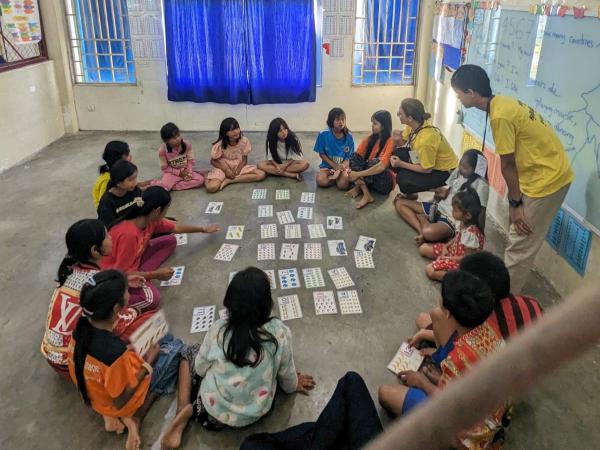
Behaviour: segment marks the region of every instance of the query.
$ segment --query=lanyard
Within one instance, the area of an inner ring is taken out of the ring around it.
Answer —
[[[485,149],[486,133],[487,135],[488,119],[490,111],[491,103],[491,102],[494,97],[494,95],[492,95],[489,99],[486,106],[486,111],[485,122],[483,138],[481,153],[483,154]]]

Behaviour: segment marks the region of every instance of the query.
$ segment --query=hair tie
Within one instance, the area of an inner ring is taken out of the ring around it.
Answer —
[[[135,197],[133,201],[137,204],[135,205],[140,208],[143,207],[144,203],[142,197]]]
[[[93,316],[93,312],[89,310],[84,307],[82,307],[82,316],[84,317],[88,317],[88,318]]]
[[[91,286],[95,287],[97,283],[96,282],[96,281],[93,276],[91,277],[87,280],[87,284],[91,285]]]

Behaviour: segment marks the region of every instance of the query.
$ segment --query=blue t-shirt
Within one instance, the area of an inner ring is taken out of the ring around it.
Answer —
[[[349,131],[342,139],[337,139],[334,135],[330,128],[326,130],[321,131],[317,137],[314,148],[314,151],[320,154],[326,154],[330,159],[339,164],[346,160],[348,160],[354,152],[354,141],[351,133]],[[331,169],[330,165],[323,161],[319,167],[325,169]]]

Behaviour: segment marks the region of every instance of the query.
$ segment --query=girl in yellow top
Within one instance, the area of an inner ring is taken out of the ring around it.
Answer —
[[[395,169],[397,183],[402,197],[416,198],[416,193],[443,186],[453,170],[458,166],[458,160],[450,145],[439,129],[431,125],[429,121],[431,115],[425,112],[424,105],[418,100],[411,97],[402,101],[397,114],[402,124],[407,125],[396,143],[401,147],[396,149],[390,160],[391,167]]]
[[[110,168],[118,161],[122,160],[131,161],[131,155],[129,146],[126,142],[120,141],[110,141],[105,148],[102,157],[105,162],[106,163],[98,167],[99,173],[92,190],[92,195],[94,203],[94,207],[97,208],[102,197],[107,190],[107,186],[110,180]]]

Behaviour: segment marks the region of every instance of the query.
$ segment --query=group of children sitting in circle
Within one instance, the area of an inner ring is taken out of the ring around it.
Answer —
[[[289,328],[272,315],[273,303],[268,275],[253,266],[237,273],[226,289],[223,303],[229,318],[215,321],[201,344],[189,345],[169,334],[141,356],[129,344],[129,336],[159,309],[160,293],[151,280],[169,280],[174,270],[162,265],[177,247],[174,233],[212,233],[220,231],[219,225],[200,226],[183,224],[166,218],[171,201],[170,191],[205,186],[208,192],[222,191],[228,184],[260,181],[268,175],[300,179],[310,165],[303,157],[300,141],[282,118],[272,120],[266,138],[266,158],[256,166],[247,164],[252,145],[234,118],[223,120],[211,151],[212,170],[196,170],[191,142],[183,139],[177,127],[170,122],[161,129],[162,144],[158,152],[162,175],[161,179],[139,182],[127,143],[112,140],[106,147],[99,176],[92,191],[99,218],[76,221],[66,232],[67,255],[58,268],[58,285],[52,297],[41,351],[54,369],[75,383],[84,402],[103,416],[106,430],[121,433],[127,428],[127,450],[141,448],[139,429],[143,418],[156,396],[177,391],[177,413],[161,439],[162,449],[179,448],[186,424],[193,418],[208,429],[239,428],[254,423],[272,410],[278,387],[286,393],[307,393],[316,386],[313,377],[296,371]],[[327,129],[319,133],[314,148],[322,159],[316,179],[318,187],[336,186],[355,200],[358,209],[376,200],[372,193],[387,195],[398,185],[400,192],[393,202],[398,213],[417,233],[415,237],[421,255],[434,261],[425,268],[429,278],[442,281],[440,305],[417,318],[418,331],[409,341],[428,356],[420,371],[400,373],[403,384],[379,387],[379,403],[393,415],[405,414],[501,345],[507,339],[542,313],[535,299],[510,294],[510,278],[502,260],[482,250],[488,188],[480,152],[468,149],[458,162],[445,137],[430,123],[420,100],[405,99],[397,114],[406,127],[403,132],[393,131],[391,113],[378,110],[372,117],[372,132],[356,148],[342,109],[333,108],[327,118]],[[318,420],[274,434],[263,433],[247,437],[242,449],[320,449],[359,448],[383,430],[365,383],[352,371],[340,379],[332,397]],[[506,404],[476,427],[457,436],[456,448],[493,448],[501,443],[510,408]],[[432,202],[418,202],[415,194],[434,189]]]

